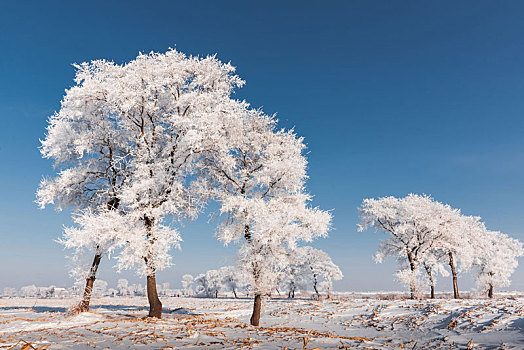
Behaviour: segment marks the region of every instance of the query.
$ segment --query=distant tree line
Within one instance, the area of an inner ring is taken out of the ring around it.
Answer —
[[[331,298],[332,282],[336,280],[340,280],[343,276],[338,266],[336,266],[325,252],[305,245],[293,251],[293,255],[289,255],[288,260],[282,267],[275,277],[276,283],[270,296],[286,294],[288,298],[294,298],[297,291],[313,290],[317,299],[321,299],[321,292],[325,293],[325,298]],[[252,271],[247,266],[224,266],[216,270],[210,270],[194,277],[190,275],[184,275],[182,281],[183,293],[187,296],[219,297],[219,293],[230,292],[236,298],[241,294],[248,296],[255,292],[251,280],[249,273]]]
[[[460,210],[439,202],[426,195],[411,194],[403,198],[389,197],[374,199],[365,199],[360,207],[360,231],[371,228],[387,234],[388,238],[383,240],[375,256],[376,262],[381,262],[388,257],[396,257],[399,267],[396,274],[399,281],[409,287],[411,298],[420,297],[420,287],[427,285],[430,289],[430,297],[435,298],[435,286],[437,275],[452,276],[453,298],[459,298],[458,277],[460,272],[474,271],[477,287],[492,299],[495,289],[509,285],[511,276],[518,264],[517,258],[524,254],[523,246],[521,242],[498,231],[488,230],[480,217],[464,215]]]

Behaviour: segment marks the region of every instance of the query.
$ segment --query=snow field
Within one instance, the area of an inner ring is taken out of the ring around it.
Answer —
[[[91,312],[68,317],[66,307],[73,304],[75,300],[14,298],[0,300],[0,349],[172,349],[176,348],[199,349],[237,348],[242,349],[341,349],[352,348],[375,349],[461,349],[474,347],[478,349],[520,349],[524,347],[524,298],[451,300],[447,299],[425,300],[380,300],[374,299],[304,300],[273,299],[264,301],[260,327],[249,326],[252,299],[163,298],[164,314],[161,320],[147,318],[147,298],[103,298],[94,300]]]

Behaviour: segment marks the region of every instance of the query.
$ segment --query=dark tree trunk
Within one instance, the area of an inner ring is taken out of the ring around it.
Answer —
[[[489,284],[488,295],[489,298],[493,298],[493,285],[491,284]]]
[[[435,289],[435,284],[433,276],[433,272],[431,266],[430,266],[425,263],[424,262],[424,267],[427,273],[430,283],[430,298],[433,299],[435,298],[435,294],[434,287]]]
[[[314,275],[314,285],[313,283],[314,290],[317,296],[317,298],[320,298],[320,294],[317,287],[318,282],[317,279],[316,275]]]
[[[238,298],[237,295],[235,288],[231,289],[233,290],[234,296],[236,298]]]
[[[415,265],[412,253],[408,250],[407,254],[409,263],[410,264],[410,268],[413,274],[415,273]],[[410,282],[410,299],[414,300],[416,297],[416,289],[415,282],[414,280]]]
[[[250,321],[250,324],[254,326],[259,326],[259,323],[261,311],[261,302],[262,304],[261,295],[259,294],[255,294],[254,302],[253,311]]]
[[[161,318],[162,314],[162,304],[158,296],[156,285],[156,277],[154,272],[153,274],[147,277],[147,293],[149,304],[150,304],[149,317]]]
[[[415,298],[416,300],[416,289],[414,285],[412,283],[410,286],[410,299],[414,300]]]
[[[215,290],[215,298],[218,298],[218,290]]]
[[[89,311],[90,303],[91,296],[93,287],[96,277],[96,273],[101,260],[101,255],[98,251],[99,248],[97,247],[97,253],[94,258],[90,271],[88,278],[86,280],[86,284],[83,297],[78,307],[78,312],[85,312]]]
[[[457,279],[457,275],[456,270],[454,264],[453,255],[450,251],[449,253],[449,264],[451,269],[453,281],[454,300],[455,299],[459,299],[459,293]]]
[[[97,246],[97,248],[91,268],[89,274],[88,278],[86,279],[86,283],[83,297],[78,307],[78,312],[85,312],[89,311],[91,295],[92,295],[92,291],[96,277],[97,270],[99,266],[101,259],[101,252],[99,251],[100,247]],[[120,202],[117,197],[113,197],[108,201],[107,206],[107,210],[116,210],[118,207]]]
[[[162,314],[162,304],[159,299],[157,290],[156,285],[156,274],[154,266],[152,262],[153,257],[151,255],[151,251],[149,251],[147,256],[144,260],[149,272],[147,279],[147,293],[149,304],[150,304],[149,317],[161,318]],[[151,218],[145,215],[144,218],[144,223],[146,227],[148,243],[151,245],[153,244],[150,240],[152,230],[154,223],[154,218]]]

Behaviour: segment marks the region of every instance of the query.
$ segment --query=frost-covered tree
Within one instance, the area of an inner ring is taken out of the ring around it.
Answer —
[[[129,291],[129,283],[127,279],[118,279],[117,284],[118,294],[121,296],[126,296],[130,294]]]
[[[113,197],[131,227],[124,229],[117,242],[126,242],[118,256],[119,269],[136,267],[139,273],[147,277],[147,288],[151,317],[161,317],[162,308],[156,288],[156,271],[171,265],[170,248],[179,246],[180,238],[178,231],[165,223],[167,217],[177,219],[194,218],[202,204],[190,184],[191,167],[203,152],[215,148],[227,133],[222,130],[226,119],[233,118],[243,110],[244,103],[230,98],[234,88],[242,85],[243,81],[236,76],[231,65],[222,63],[214,57],[188,57],[173,49],[163,54],[141,54],[129,63],[120,65],[104,61],[96,61],[81,64],[75,81],[77,85],[69,90],[63,101],[68,102],[71,94],[74,98],[66,118],[86,118],[94,114],[100,121],[101,128],[115,134],[110,140],[117,144],[120,163],[116,169],[123,173],[117,177],[118,192],[111,198],[113,181],[101,176],[109,184],[108,189],[98,186],[94,189],[88,184],[101,179],[89,177],[91,169],[87,166],[76,172],[61,171],[58,182],[44,180],[38,195],[39,201],[42,205],[59,198],[64,203],[79,203],[86,208],[93,193],[101,195],[93,202],[110,203]],[[66,167],[82,161],[87,152],[84,143],[77,147],[77,138],[89,145],[96,142],[91,139],[90,122],[84,122],[86,132],[80,136],[69,132],[68,125],[55,127],[62,115],[50,121],[52,130],[65,134],[63,143],[71,155],[67,157],[59,155],[60,149],[56,150],[47,144],[43,145],[44,156],[56,158],[56,162]],[[93,155],[87,164],[96,168],[97,174],[108,168],[106,159]],[[91,152],[101,152],[98,144]],[[55,189],[62,189],[58,196]]]
[[[517,258],[524,255],[524,250],[521,242],[500,232],[485,230],[483,236],[480,238],[476,247],[479,253],[475,265],[479,268],[476,276],[477,286],[479,290],[486,291],[489,298],[493,298],[494,288],[509,286],[511,282],[510,277],[518,265]]]
[[[226,267],[221,267],[218,271],[221,282],[222,288],[224,290],[230,290],[233,294],[235,298],[238,298],[237,292],[240,290],[243,290],[247,288],[249,284],[249,278],[245,275],[244,271],[236,266],[224,266]]]
[[[289,259],[280,272],[278,278],[278,283],[277,288],[287,293],[287,298],[295,298],[295,293],[300,290],[306,290],[308,282],[300,264],[296,262],[296,258],[288,255],[288,259]]]
[[[452,278],[453,286],[453,294],[455,299],[459,299],[458,276],[458,271],[464,272],[470,270],[480,251],[474,249],[475,245],[478,240],[480,235],[485,231],[485,227],[479,217],[462,215],[458,209],[454,209],[448,208],[448,214],[446,217],[447,221],[440,225],[439,229],[442,235],[437,243],[433,248],[433,256],[437,258],[440,257],[440,263],[445,263],[449,266]],[[442,272],[438,259],[435,263]],[[441,274],[447,275],[445,272]]]
[[[221,214],[226,214],[226,218],[217,231],[217,238],[226,244],[242,241],[239,253],[239,265],[250,276],[254,297],[253,313],[250,321],[252,325],[259,325],[262,297],[269,294],[275,289],[280,271],[287,265],[287,248],[295,248],[297,241],[311,241],[314,237],[325,236],[329,228],[331,218],[330,214],[309,206],[311,198],[304,190],[304,184],[306,177],[306,160],[302,153],[304,147],[303,140],[290,131],[276,130],[275,120],[259,111],[247,110],[242,121],[232,129],[225,127],[228,132],[227,147],[203,154],[202,170],[208,177],[211,195],[219,202]]]
[[[221,274],[218,270],[212,269],[203,274],[199,274],[194,280],[195,290],[197,294],[208,297],[213,297],[217,298],[219,293],[224,287]]]
[[[375,256],[376,262],[381,262],[387,257],[392,256],[397,258],[400,268],[397,274],[398,279],[410,287],[410,296],[413,300],[418,293],[418,288],[424,275],[421,269],[424,263],[431,261],[430,256],[441,241],[447,231],[452,231],[452,227],[447,227],[454,224],[459,212],[446,205],[435,201],[430,196],[410,194],[404,198],[386,197],[375,199],[365,199],[359,209],[361,215],[360,217],[359,232],[371,227],[390,235],[387,239],[383,240]]]
[[[340,280],[343,276],[338,266],[334,264],[329,256],[323,251],[307,246],[303,246],[290,251],[288,255],[288,263],[282,271],[279,277],[279,288],[287,292],[289,298],[294,298],[297,290],[306,290],[308,286],[312,286],[316,297],[319,298],[321,289],[325,290],[328,294],[332,287],[332,280]],[[322,283],[323,288],[320,288]]]
[[[183,294],[186,296],[191,296],[194,294],[193,287],[194,280],[193,276],[189,274],[185,274],[182,278],[182,286]]]
[[[108,283],[105,281],[98,279],[95,283],[93,289],[93,296],[95,296],[99,297],[104,296],[107,289]]]
[[[16,297],[18,293],[16,289],[16,288],[9,287],[5,287],[3,291],[3,295],[6,297]]]
[[[97,270],[103,253],[110,255],[125,243],[119,239],[119,235],[126,230],[130,229],[130,224],[122,214],[113,208],[111,209],[103,208],[96,212],[89,208],[79,214],[74,216],[73,219],[75,226],[65,228],[63,235],[58,241],[66,248],[74,250],[73,260],[75,263],[75,267],[72,272],[74,277],[86,280],[86,285],[82,299],[80,303],[76,308],[77,311],[83,312],[89,310],[89,305]],[[86,270],[85,265],[78,262],[85,252],[91,252],[95,246],[95,257],[92,265]]]
[[[449,274],[445,268],[443,262],[447,256],[440,250],[432,250],[427,253],[425,260],[423,261],[423,265],[430,288],[430,298],[433,299],[435,298],[435,285],[437,280],[437,276],[439,273],[444,276],[448,276]]]
[[[26,297],[36,297],[38,294],[38,287],[37,287],[34,285],[28,285],[30,286],[26,286],[22,287],[20,292],[21,296]]]
[[[150,316],[161,317],[161,304],[156,291],[156,271],[170,265],[171,257],[168,250],[177,245],[181,238],[174,228],[163,224],[167,217],[184,218],[194,218],[199,209],[200,203],[188,180],[192,166],[203,152],[216,147],[222,134],[217,128],[222,127],[222,119],[235,115],[236,111],[242,104],[230,98],[233,89],[244,84],[234,73],[232,65],[222,63],[213,57],[204,58],[188,57],[172,49],[165,54],[139,55],[136,59],[122,67],[125,72],[114,81],[117,86],[108,97],[110,108],[121,116],[122,126],[133,135],[131,147],[133,151],[129,164],[131,170],[121,198],[128,211],[127,215],[143,224],[143,234],[132,236],[119,258],[122,267],[138,266],[141,273],[147,276],[147,288],[150,305]]]
[[[195,292],[197,295],[209,297],[211,294],[209,284],[207,277],[205,273],[196,276],[194,279]]]
[[[310,282],[318,299],[320,298],[319,285],[322,279],[326,280],[331,286],[332,281],[342,279],[343,275],[339,267],[333,263],[330,257],[324,252],[318,249],[313,248],[309,246],[305,246],[297,249],[298,262],[300,265],[302,272]]]
[[[53,178],[43,178],[37,192],[37,202],[41,208],[53,203],[56,209],[73,208],[78,211],[88,209],[95,214],[107,210],[116,210],[119,206],[121,190],[127,175],[127,158],[129,151],[127,147],[127,134],[118,125],[118,118],[108,115],[105,97],[112,86],[101,83],[101,78],[115,74],[118,68],[113,64],[102,59],[88,64],[75,65],[77,70],[75,80],[76,85],[67,90],[59,111],[49,118],[46,137],[41,142],[41,152],[44,158],[53,159],[58,174]],[[86,275],[80,276],[86,279],[84,295],[78,309],[82,311],[88,311],[91,292],[102,256],[108,247],[106,245],[107,241],[98,242],[92,236],[82,247],[94,252],[93,262]],[[76,237],[76,244],[83,243]],[[67,234],[62,241],[67,242]],[[83,249],[76,249],[78,254]]]

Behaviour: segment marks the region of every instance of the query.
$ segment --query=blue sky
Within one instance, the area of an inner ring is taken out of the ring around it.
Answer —
[[[171,46],[189,54],[217,54],[222,61],[231,61],[247,84],[236,95],[269,113],[277,113],[282,127],[293,127],[307,142],[310,161],[308,189],[315,197],[314,204],[334,212],[334,228],[329,237],[314,244],[329,253],[346,275],[335,287],[340,290],[395,290],[402,288],[393,281],[394,260],[377,266],[371,257],[383,235],[356,231],[359,203],[366,197],[427,193],[468,213],[482,216],[490,229],[500,230],[524,241],[524,185],[524,98],[524,39],[524,3],[515,1],[401,1],[273,1],[257,2],[235,1],[105,1],[74,2],[54,1],[3,1],[0,13],[0,246],[0,287],[29,285],[70,285],[63,248],[54,241],[69,222],[69,213],[56,213],[51,209],[39,210],[32,201],[41,176],[54,173],[50,162],[39,157],[39,138],[44,138],[46,119],[58,108],[65,89],[73,84],[73,63],[102,57],[120,63],[132,59],[140,51],[164,51]],[[199,221],[181,228],[184,241],[181,252],[175,252],[175,268],[159,273],[159,280],[178,287],[181,274],[196,273],[233,262],[235,247],[224,248],[213,236],[213,225],[205,213]],[[103,261],[100,277],[112,284],[121,277],[139,281],[132,273],[117,275],[112,269],[113,262]],[[512,288],[524,290],[524,266],[514,273]],[[449,290],[452,282],[441,278],[437,289]]]

